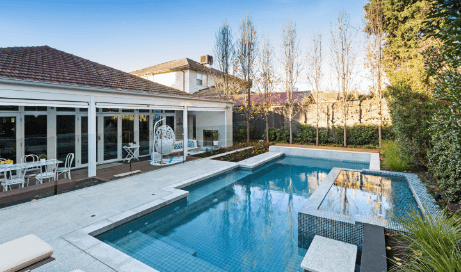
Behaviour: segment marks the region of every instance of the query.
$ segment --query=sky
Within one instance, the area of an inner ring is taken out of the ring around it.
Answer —
[[[115,1],[75,1],[71,0],[63,1],[2,1],[0,7],[0,47],[29,46],[37,46],[46,45],[117,69],[129,72],[172,60],[188,57],[198,61],[201,55],[213,54],[215,34],[225,18],[233,30],[234,38],[238,36],[239,22],[247,12],[252,18],[258,34],[265,33],[270,39],[276,53],[280,55],[282,51],[281,42],[282,28],[288,16],[296,22],[303,58],[309,47],[309,41],[314,32],[322,32],[323,53],[329,54],[330,24],[335,22],[339,11],[344,10],[350,15],[352,25],[359,28],[356,45],[360,60],[357,66],[356,80],[360,89],[367,89],[365,71],[361,62],[364,56],[364,48],[360,28],[365,0],[305,0],[207,1],[203,0],[195,1]],[[332,84],[329,62],[326,58],[324,71],[325,77],[324,88],[336,88]],[[298,81],[299,90],[311,89],[302,75]]]

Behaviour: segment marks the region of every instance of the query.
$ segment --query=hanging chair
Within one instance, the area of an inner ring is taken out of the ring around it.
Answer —
[[[166,125],[161,125],[155,132],[155,142],[154,144],[155,148],[155,152],[157,152],[163,156],[163,155],[167,155],[171,153],[174,147],[175,135],[173,130],[170,126]]]

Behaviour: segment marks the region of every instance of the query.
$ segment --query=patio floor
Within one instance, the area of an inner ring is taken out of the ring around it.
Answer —
[[[76,169],[71,171],[71,180],[67,179],[64,179],[64,175],[60,175],[60,178],[57,183],[58,187],[58,194],[90,186],[127,177],[125,176],[116,177],[114,175],[126,173],[130,172],[130,163],[126,162],[115,162],[113,163],[102,164],[97,166],[97,175],[93,178],[88,179],[88,169],[86,168]],[[0,208],[2,208],[26,202],[34,201],[41,198],[50,196],[54,194],[55,181],[47,182],[41,184],[36,182],[35,178],[30,178],[29,185],[22,188],[13,187],[13,189],[3,193],[3,187],[0,186]],[[140,158],[140,161],[132,161],[131,166],[131,171],[141,170],[140,171],[131,175],[132,176],[159,169],[174,166],[172,165],[166,165],[162,167],[150,165],[149,157]],[[188,156],[186,161],[192,161],[200,158]]]
[[[41,199],[36,201],[1,209],[0,214],[1,221],[0,228],[0,243],[4,243],[28,234],[35,234],[53,246],[55,260],[33,271],[71,271],[75,269],[80,269],[86,272],[96,271],[100,272],[115,271],[110,265],[96,259],[62,238],[64,235],[113,216],[171,195],[175,193],[162,189],[177,182],[217,171],[223,171],[235,167],[235,163],[206,159],[191,161],[136,175],[115,180],[91,187]],[[126,267],[126,269],[116,271],[137,271]]]

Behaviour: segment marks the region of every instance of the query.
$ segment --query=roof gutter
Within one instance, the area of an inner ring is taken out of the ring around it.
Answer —
[[[214,102],[230,104],[234,104],[234,102],[230,101],[214,99],[205,99],[189,96],[166,95],[150,93],[142,91],[128,90],[119,90],[106,88],[94,87],[88,87],[76,85],[56,83],[51,83],[25,80],[5,78],[6,77],[0,77],[0,83],[9,84],[13,84],[37,87],[54,88],[65,89],[70,90],[93,91],[101,92],[106,93],[113,93],[133,95],[133,94],[143,96],[154,97],[169,98],[189,100],[195,101]]]

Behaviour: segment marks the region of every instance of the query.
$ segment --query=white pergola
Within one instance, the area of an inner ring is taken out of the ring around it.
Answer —
[[[96,118],[97,108],[142,109],[183,110],[184,140],[186,143],[188,139],[188,111],[207,111],[224,112],[224,117],[223,124],[225,131],[225,146],[232,144],[232,130],[226,128],[232,126],[232,102],[227,101],[202,99],[190,96],[175,96],[171,95],[138,91],[109,89],[93,87],[84,87],[72,85],[36,82],[31,81],[0,78],[0,105],[9,106],[36,106],[59,107],[88,108],[88,135],[96,135]],[[88,177],[96,176],[96,166],[97,162],[96,153],[97,137],[89,137],[88,142]],[[24,138],[24,132],[18,128],[19,138]],[[184,146],[184,155],[187,156],[187,143]],[[18,146],[22,147],[22,143],[17,143]],[[52,121],[50,122],[49,126],[53,126]]]

